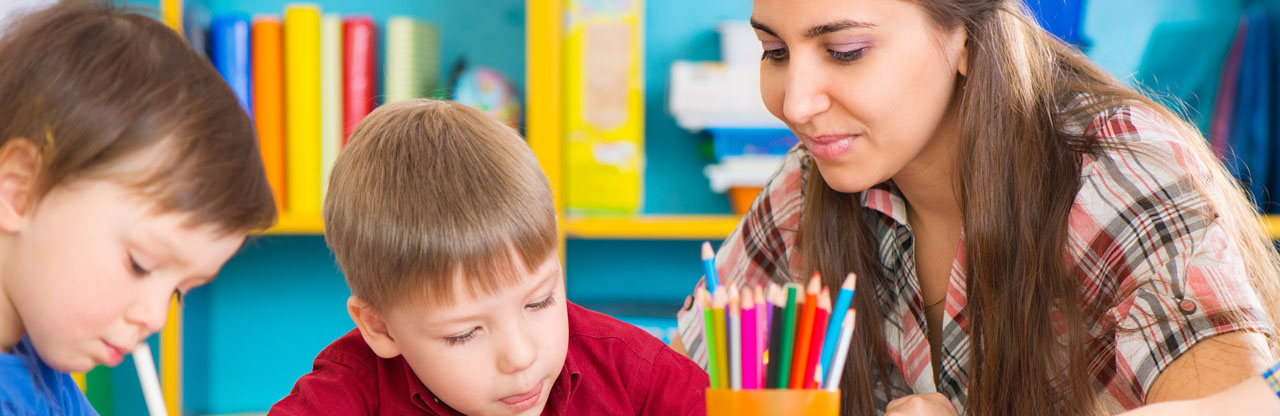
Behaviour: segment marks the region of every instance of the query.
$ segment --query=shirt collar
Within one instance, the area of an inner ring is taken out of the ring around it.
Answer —
[[[892,219],[900,225],[907,225],[907,212],[905,200],[899,189],[891,180],[876,185],[861,193],[861,201],[864,207],[878,212]]]

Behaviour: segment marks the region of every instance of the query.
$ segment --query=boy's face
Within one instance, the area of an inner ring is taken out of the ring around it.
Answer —
[[[185,228],[186,214],[154,214],[152,207],[128,188],[110,181],[85,179],[54,187],[37,206],[20,215],[5,217],[1,282],[2,292],[0,319],[18,319],[40,357],[55,369],[68,372],[89,370],[99,364],[114,366],[142,340],[161,329],[166,319],[172,296],[209,282],[243,242],[244,233],[222,234],[210,227]]]
[[[568,322],[563,280],[558,256],[553,252],[537,269],[530,271],[519,265],[514,268],[523,274],[516,284],[503,288],[491,296],[473,296],[455,284],[455,305],[448,307],[435,307],[418,304],[390,309],[385,320],[387,333],[421,381],[442,401],[454,409],[469,415],[536,415],[542,412],[552,387],[562,369],[568,348]]]

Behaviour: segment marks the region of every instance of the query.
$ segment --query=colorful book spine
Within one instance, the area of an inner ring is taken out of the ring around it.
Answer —
[[[388,18],[386,25],[386,58],[384,84],[385,102],[393,102],[405,99],[436,96],[436,92],[440,69],[439,54],[440,44],[439,31],[435,26],[401,16]]]
[[[344,79],[344,119],[343,145],[345,145],[356,125],[368,114],[372,111],[376,104],[375,98],[377,89],[375,67],[377,48],[377,36],[375,23],[370,16],[353,16],[345,19],[343,23]]]
[[[321,132],[320,136],[321,146],[320,186],[322,200],[329,183],[329,177],[341,147],[344,127],[343,122],[343,74],[342,59],[343,55],[342,20],[337,14],[325,14],[321,21],[320,58]]]
[[[242,106],[248,114],[252,114],[251,98],[252,94],[250,45],[250,24],[248,16],[239,13],[216,16],[210,24],[210,58],[214,66],[231,88]]]
[[[294,4],[286,7],[284,21],[286,135],[287,203],[292,214],[306,216],[320,215],[321,210],[321,95],[320,7],[312,4]]]
[[[261,16],[254,19],[252,26],[252,31],[253,105],[254,120],[257,130],[260,149],[267,178],[272,190],[278,210],[285,211],[289,209],[286,200],[285,149],[285,131],[282,26],[278,16]]]

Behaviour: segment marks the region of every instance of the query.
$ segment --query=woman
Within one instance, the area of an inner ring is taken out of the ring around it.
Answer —
[[[1274,362],[1278,262],[1248,200],[1189,123],[1114,79],[1078,52],[1033,24],[1017,0],[755,0],[752,20],[764,47],[760,83],[766,106],[801,139],[718,254],[720,275],[749,283],[796,281],[818,270],[833,288],[847,272],[859,274],[857,333],[841,385],[845,413],[1027,415],[1112,413],[1148,403],[1204,396],[1240,382]],[[706,362],[699,314],[681,311],[681,333],[693,358]]]

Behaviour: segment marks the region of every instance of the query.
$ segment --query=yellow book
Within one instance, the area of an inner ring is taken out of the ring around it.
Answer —
[[[341,147],[343,132],[343,76],[342,57],[343,53],[342,20],[337,14],[325,14],[321,21],[321,90],[321,197],[322,199],[329,183],[329,177]]]
[[[286,144],[286,185],[287,205],[291,215],[315,216],[321,213],[321,139],[320,20],[320,6],[309,4],[293,4],[286,7],[284,21]]]
[[[643,72],[642,19],[644,6],[641,0],[623,2],[570,0],[566,10],[565,84],[565,204],[569,211],[579,213],[635,213],[640,209],[644,158]]]

